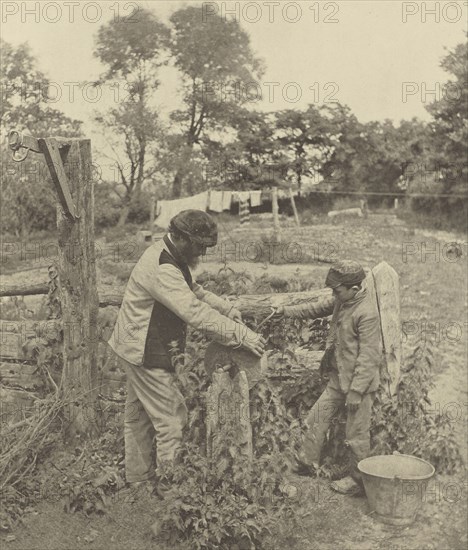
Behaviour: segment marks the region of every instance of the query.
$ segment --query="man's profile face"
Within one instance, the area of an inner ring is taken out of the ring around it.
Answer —
[[[185,260],[190,268],[194,269],[199,265],[200,259],[206,252],[207,246],[196,241],[187,239],[184,243],[183,250],[182,252]]]

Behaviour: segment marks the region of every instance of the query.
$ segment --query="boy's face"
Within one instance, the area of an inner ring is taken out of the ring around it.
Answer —
[[[339,285],[333,289],[333,295],[335,299],[342,303],[348,301],[354,297],[358,290],[356,287],[347,288],[347,287],[343,285]]]

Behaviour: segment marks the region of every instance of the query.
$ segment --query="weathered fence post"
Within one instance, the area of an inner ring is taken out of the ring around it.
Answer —
[[[9,136],[9,146],[14,151],[13,158],[18,162],[24,160],[30,151],[44,155],[58,198],[57,218],[58,236],[58,285],[61,307],[63,334],[63,368],[61,385],[64,397],[70,404],[68,408],[71,434],[78,432],[85,433],[94,431],[96,424],[98,388],[97,373],[97,361],[98,335],[97,316],[99,304],[96,282],[94,239],[94,203],[90,139],[70,138],[37,138],[12,131]],[[26,153],[21,157],[21,149],[26,149]]]
[[[94,203],[91,152],[91,143],[89,139],[72,139],[68,150],[62,154],[65,172],[68,178],[77,216],[74,220],[65,215],[59,204],[57,211],[57,218],[59,249],[59,272],[64,342],[64,362],[62,380],[64,394],[74,398],[70,410],[71,428],[73,432],[87,432],[95,430],[97,410],[96,404],[98,395],[97,364],[98,333],[97,318],[99,301],[97,292],[94,241]]]
[[[294,216],[296,225],[299,227],[300,227],[300,222],[298,213],[297,208],[296,206],[293,192],[291,188],[289,188],[289,193],[291,204],[293,211]]]
[[[277,187],[272,187],[272,204],[273,224],[275,241],[280,243],[281,238],[279,218],[278,197],[278,192]]]

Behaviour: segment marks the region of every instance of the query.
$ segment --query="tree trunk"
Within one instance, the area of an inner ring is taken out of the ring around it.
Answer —
[[[187,168],[190,162],[194,143],[191,138],[189,142],[185,144],[182,149],[180,163],[176,173],[174,177],[172,189],[172,198],[180,198],[182,194],[183,188],[183,183],[187,172]]]
[[[124,226],[127,221],[133,199],[134,201],[135,194],[135,189],[131,194],[129,189],[123,200],[118,222],[116,227],[120,227]]]
[[[173,181],[172,192],[172,198],[177,199],[175,198],[180,198],[182,193],[182,184],[184,175],[181,168],[179,168],[175,176]]]
[[[124,226],[127,221],[130,210],[130,206],[131,205],[127,204],[122,207],[122,208],[120,212],[119,219],[116,227],[120,227]]]

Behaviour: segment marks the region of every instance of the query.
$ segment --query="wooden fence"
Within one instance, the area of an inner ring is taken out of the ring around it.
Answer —
[[[1,350],[0,355],[0,395],[4,412],[10,412],[10,417],[16,411],[33,406],[34,400],[43,387],[43,380],[31,354],[36,337],[45,340],[66,335],[65,340],[73,340],[62,320],[41,321],[0,321]],[[234,375],[219,371],[212,373],[212,384],[207,395],[207,434],[209,451],[216,447],[216,440],[228,426],[219,416],[229,409],[232,417],[237,419],[238,442],[242,442],[246,453],[251,454],[252,438],[249,416],[249,389],[253,388],[249,373],[248,361],[244,361],[245,373],[240,359],[240,368]],[[388,391],[393,394],[399,377],[401,354],[398,277],[393,269],[383,262],[374,268],[367,276],[367,285],[379,308],[383,342],[389,380]],[[94,330],[89,331],[104,349],[98,355],[106,359],[100,366],[94,364],[98,395],[102,399],[123,402],[125,395],[125,374],[119,370],[114,356],[105,343],[113,327],[107,326],[104,334],[99,335],[97,324]],[[319,300],[331,295],[329,288],[305,292],[264,294],[260,295],[240,295],[233,304],[246,316],[264,318],[273,307]],[[310,369],[318,369],[323,352],[298,349],[296,353],[300,367],[295,369],[285,369],[271,361],[268,365],[263,361],[262,375],[272,380],[290,380]],[[120,305],[124,288],[101,288],[99,294],[99,304],[101,308]],[[47,287],[44,283],[21,288],[22,296],[38,294],[40,287],[44,292]],[[20,288],[1,288],[0,296],[10,296]],[[219,357],[210,360],[222,367],[227,363],[221,352]]]

